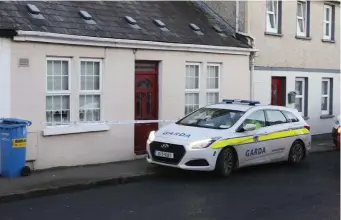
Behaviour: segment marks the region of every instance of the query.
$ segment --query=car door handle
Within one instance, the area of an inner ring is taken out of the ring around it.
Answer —
[[[264,132],[260,133],[255,135],[255,136],[266,135],[268,135],[268,132]]]

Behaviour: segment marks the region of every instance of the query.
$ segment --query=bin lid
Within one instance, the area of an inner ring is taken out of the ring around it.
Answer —
[[[0,118],[0,126],[3,127],[18,127],[27,126],[31,126],[32,122],[31,121],[15,118]]]

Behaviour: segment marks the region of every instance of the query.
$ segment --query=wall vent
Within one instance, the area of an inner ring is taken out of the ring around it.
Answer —
[[[28,67],[29,65],[29,59],[27,58],[19,58],[18,65],[20,67]]]

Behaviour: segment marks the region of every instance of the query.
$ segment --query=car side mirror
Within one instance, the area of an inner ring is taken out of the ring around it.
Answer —
[[[257,129],[255,128],[257,128],[255,124],[246,124],[243,128],[244,131],[252,131]]]

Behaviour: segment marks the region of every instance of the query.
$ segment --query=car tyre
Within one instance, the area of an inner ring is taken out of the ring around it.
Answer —
[[[225,177],[229,176],[235,167],[236,161],[236,156],[232,148],[233,147],[225,147],[220,153],[217,159],[215,171],[217,175],[221,177]]]
[[[292,146],[290,150],[288,159],[289,163],[295,165],[300,163],[304,160],[305,154],[304,144],[300,141],[295,141]]]

